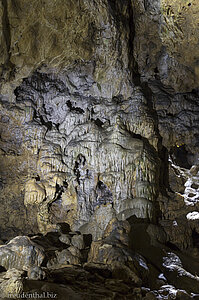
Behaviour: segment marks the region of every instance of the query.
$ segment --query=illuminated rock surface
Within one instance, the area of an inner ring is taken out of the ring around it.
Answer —
[[[196,0],[120,0],[116,1],[110,0],[66,0],[31,1],[25,0],[1,0],[0,5],[0,41],[1,45],[0,66],[1,78],[0,95],[0,265],[4,267],[0,286],[2,291],[7,279],[8,292],[28,290],[49,291],[49,284],[62,300],[67,293],[70,299],[106,299],[185,299],[198,297],[199,255],[199,160],[199,58],[198,37],[199,5]],[[24,270],[25,281],[16,276],[16,282],[3,276],[12,268]]]

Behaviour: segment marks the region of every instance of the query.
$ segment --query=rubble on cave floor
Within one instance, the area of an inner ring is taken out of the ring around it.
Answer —
[[[198,277],[186,270],[184,264],[185,260],[173,251],[161,243],[162,230],[158,227],[154,227],[146,221],[134,218],[127,221],[120,221],[115,218],[108,224],[103,237],[96,241],[92,241],[92,236],[71,231],[67,224],[57,225],[58,231],[49,232],[45,235],[40,234],[27,237],[16,237],[7,244],[0,246],[1,255],[0,260],[0,289],[1,297],[12,299],[17,299],[16,295],[21,296],[26,295],[36,300],[40,294],[40,299],[45,299],[47,292],[56,295],[58,300],[71,299],[131,299],[135,300],[146,299],[197,299],[199,292],[199,281]],[[15,257],[19,256],[19,259],[9,260],[9,255]],[[5,255],[8,259],[8,263],[5,263]]]

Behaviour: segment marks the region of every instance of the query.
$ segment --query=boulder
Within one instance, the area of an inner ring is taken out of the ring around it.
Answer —
[[[29,237],[25,236],[18,236],[13,239],[5,245],[0,246],[0,265],[4,267],[6,270],[14,268],[21,270],[28,270],[30,266],[31,267],[35,266],[40,267],[44,259],[45,255],[43,248],[40,246],[31,241]]]

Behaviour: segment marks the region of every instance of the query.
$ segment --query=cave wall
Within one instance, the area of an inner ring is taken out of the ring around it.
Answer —
[[[1,239],[6,239],[17,235],[55,230],[58,223],[68,222],[73,230],[79,230],[84,233],[92,233],[95,240],[102,236],[109,221],[115,217],[121,220],[134,216],[161,224],[167,234],[167,240],[182,249],[193,246],[192,231],[197,231],[197,219],[186,218],[188,214],[198,210],[198,129],[199,125],[198,74],[198,57],[197,22],[199,6],[196,1],[161,1],[139,0],[133,1],[92,0],[68,1],[54,0],[47,1],[3,0],[0,2],[1,30],[0,165],[0,231]]]

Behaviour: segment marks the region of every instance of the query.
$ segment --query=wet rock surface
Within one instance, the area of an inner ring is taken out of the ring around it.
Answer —
[[[198,35],[199,5],[196,0],[187,1],[167,0],[138,0],[134,1],[90,0],[9,1],[1,0],[0,5],[0,44],[1,48],[0,65],[0,265],[0,287],[1,297],[10,298],[9,294],[32,292],[53,293],[61,299],[197,299],[199,292],[198,286],[199,266],[199,156],[199,102]]]

